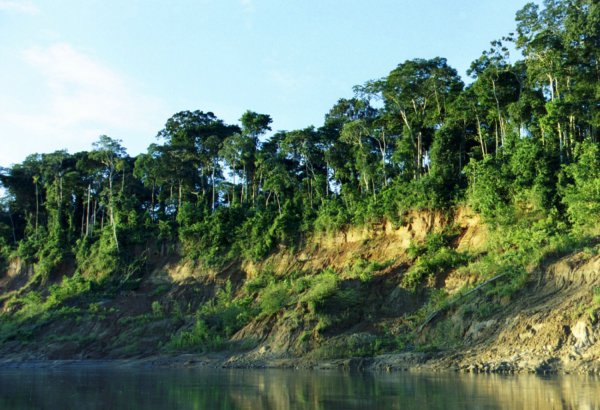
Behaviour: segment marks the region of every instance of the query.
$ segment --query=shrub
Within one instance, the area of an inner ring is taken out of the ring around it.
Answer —
[[[80,275],[76,274],[71,277],[63,277],[63,279],[59,285],[51,285],[49,288],[49,294],[44,305],[48,308],[62,304],[67,300],[73,297],[79,296],[90,291],[91,287],[91,283]]]
[[[218,350],[224,348],[228,339],[237,331],[250,321],[256,312],[250,308],[250,298],[233,298],[232,283],[228,281],[225,287],[217,291],[215,298],[202,306],[197,311],[193,326],[174,335],[166,345],[167,349],[176,350],[192,349],[203,352]]]
[[[289,284],[285,282],[281,282],[277,283],[273,283],[266,287],[260,294],[259,305],[260,305],[261,315],[272,315],[280,310],[290,302]]]
[[[202,352],[213,351],[222,349],[224,345],[224,341],[222,336],[210,329],[206,322],[202,318],[198,317],[191,329],[182,331],[172,337],[166,345],[167,348],[173,350],[186,350],[191,348]]]
[[[311,311],[315,312],[324,305],[325,301],[333,295],[338,289],[339,279],[337,274],[333,270],[327,269],[321,273],[311,278],[311,287],[300,297],[300,302],[306,303]]]
[[[569,219],[577,229],[584,230],[592,228],[596,228],[600,219],[600,150],[599,145],[591,142],[585,142],[577,146],[575,152],[576,160],[564,168],[563,185],[562,190],[563,198],[562,202],[566,205]]]
[[[452,240],[454,236],[451,231],[438,233],[432,233],[427,236],[424,244],[419,244],[411,243],[407,251],[408,255],[415,261],[403,278],[403,285],[409,289],[416,290],[426,279],[433,278],[450,270],[458,267],[467,263],[469,259],[467,255],[458,252],[450,246]]]

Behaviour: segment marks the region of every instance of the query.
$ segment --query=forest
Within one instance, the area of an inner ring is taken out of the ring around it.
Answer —
[[[21,163],[0,170],[0,182],[5,194],[0,205],[0,267],[3,272],[15,257],[32,264],[39,284],[53,279],[68,261],[75,261],[77,274],[99,287],[135,279],[153,249],[164,255],[175,255],[215,269],[235,259],[259,261],[280,248],[296,249],[312,236],[385,222],[401,226],[410,210],[447,210],[468,206],[492,228],[508,232],[501,249],[511,249],[510,262],[525,266],[524,255],[560,240],[591,244],[597,237],[600,218],[600,7],[595,0],[545,0],[542,7],[529,3],[516,13],[516,31],[496,40],[472,62],[465,82],[444,57],[407,60],[397,65],[388,75],[354,86],[352,98],[341,98],[324,116],[324,124],[296,130],[272,132],[270,115],[247,110],[236,124],[227,124],[210,111],[192,110],[175,113],[159,131],[145,153],[130,157],[118,137],[100,136],[90,151],[31,154]],[[415,278],[415,286],[421,285],[428,271]]]

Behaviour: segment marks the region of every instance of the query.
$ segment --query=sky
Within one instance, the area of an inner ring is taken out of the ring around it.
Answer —
[[[92,144],[102,134],[121,140],[131,156],[145,152],[169,117],[182,110],[211,111],[227,123],[235,124],[247,109],[273,117],[272,131],[289,130],[322,125],[324,116],[338,99],[352,97],[352,86],[385,76],[400,63],[413,58],[445,57],[466,81],[468,66],[495,40],[515,30],[514,14],[526,3],[522,0],[279,0],[0,0],[0,166],[6,167],[23,161],[27,155],[65,149],[72,153],[92,149]]]

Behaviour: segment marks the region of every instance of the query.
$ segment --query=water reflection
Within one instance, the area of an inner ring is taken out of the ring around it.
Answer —
[[[501,409],[589,409],[600,408],[600,379],[593,377],[542,377],[526,375],[515,376],[442,374],[430,375],[404,373],[374,374],[272,370],[221,370],[90,369],[32,370],[0,370],[0,409],[254,409],[440,409]]]

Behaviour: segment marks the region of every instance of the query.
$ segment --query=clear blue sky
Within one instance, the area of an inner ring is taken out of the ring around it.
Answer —
[[[353,86],[385,75],[398,64],[408,59],[442,56],[465,78],[468,65],[494,40],[515,29],[514,15],[526,2],[521,0],[361,0],[171,0],[0,0],[0,167],[21,162],[27,154],[65,149],[71,152],[91,149],[91,145],[102,133],[121,140],[131,155],[144,151],[171,115],[182,110],[212,111],[228,123],[235,123],[246,109],[272,115],[274,130],[289,130],[322,124],[324,115],[340,97],[351,97]]]

